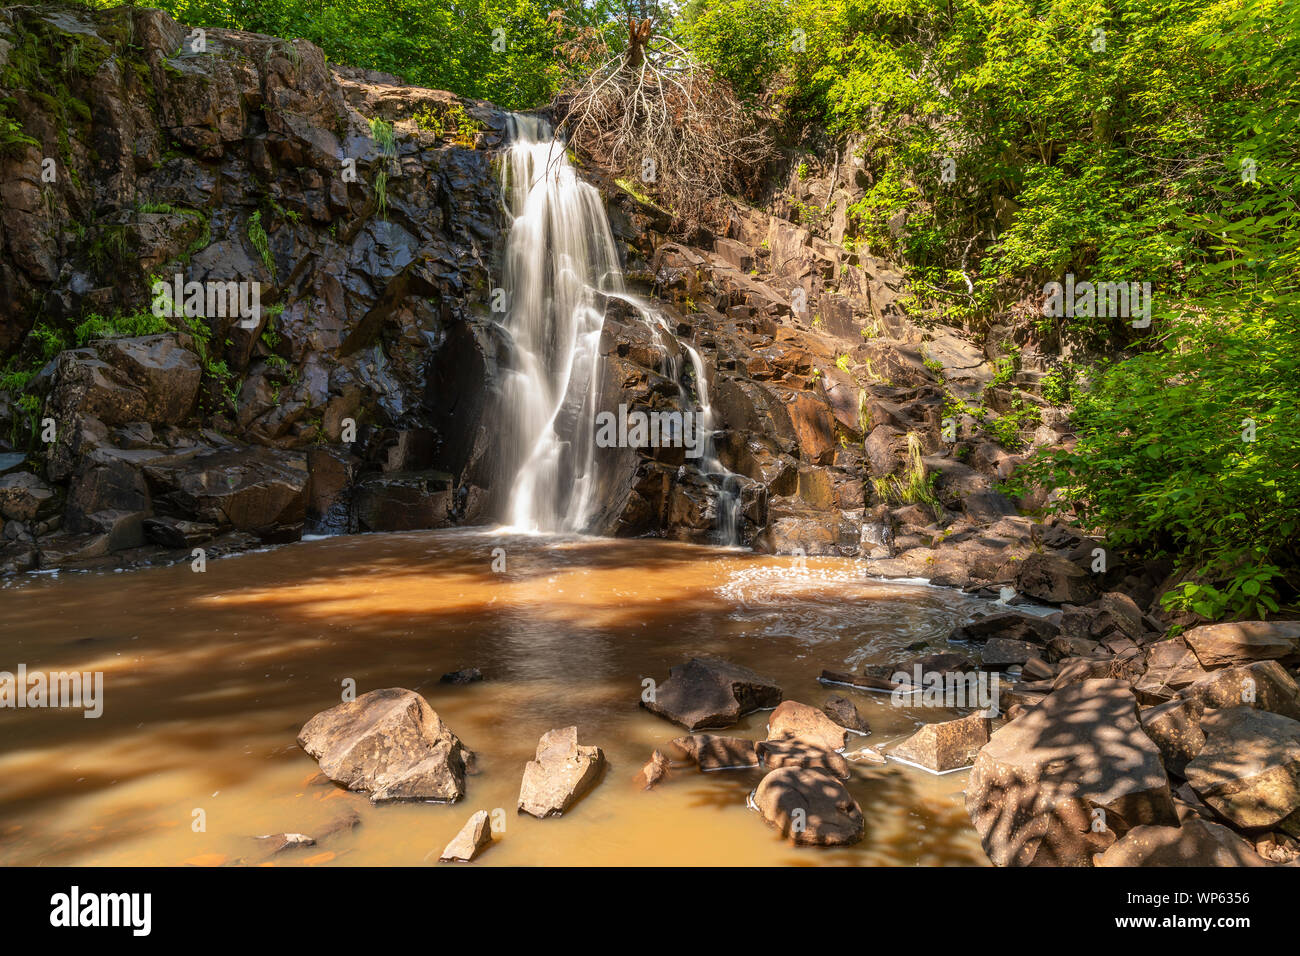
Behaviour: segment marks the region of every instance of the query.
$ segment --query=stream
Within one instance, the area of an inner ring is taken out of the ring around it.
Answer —
[[[849,788],[866,816],[866,838],[853,847],[819,850],[794,848],[745,804],[760,772],[677,770],[650,792],[634,779],[653,750],[686,731],[637,706],[643,677],[666,678],[669,667],[697,654],[718,654],[776,679],[788,698],[819,706],[834,693],[849,695],[872,725],[872,735],[853,737],[849,747],[886,745],[954,712],[895,708],[887,695],[818,684],[818,672],[896,660],[916,641],[942,641],[985,602],[946,589],[869,580],[852,560],[778,557],[672,542],[458,530],[313,539],[211,562],[198,574],[187,563],[124,573],[27,575],[1,584],[0,669],[103,671],[103,715],[95,720],[69,709],[6,710],[0,748],[0,864],[215,865],[258,862],[267,855],[255,836],[285,832],[318,835],[351,820],[333,837],[274,856],[274,865],[430,865],[473,810],[503,808],[504,830],[480,860],[484,865],[988,864],[961,802],[966,772],[937,776],[897,763],[857,767]],[[456,805],[415,803],[376,806],[325,781],[295,738],[310,716],[338,703],[348,677],[358,693],[396,685],[420,692],[479,759],[465,799]],[[610,763],[600,784],[562,819],[538,820],[514,812],[522,773],[543,732],[576,723],[581,742],[602,747]],[[460,687],[438,683],[442,673],[478,666],[486,679]],[[757,712],[724,733],[766,737],[766,712]]]

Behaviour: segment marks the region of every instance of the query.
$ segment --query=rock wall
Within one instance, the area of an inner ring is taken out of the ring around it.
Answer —
[[[104,566],[177,559],[200,545],[210,554],[317,533],[414,529],[489,522],[501,514],[506,485],[494,428],[512,349],[491,309],[505,223],[495,162],[509,119],[489,104],[408,86],[393,77],[331,65],[313,44],[229,31],[193,32],[155,10],[91,11],[44,6],[0,10],[0,88],[5,136],[0,153],[0,361],[0,504],[5,520],[0,570]],[[743,208],[694,247],[666,237],[667,217],[590,170],[604,194],[631,284],[658,302],[679,334],[703,353],[719,425],[718,456],[739,487],[741,542],[768,550],[869,556],[897,574],[921,571],[959,585],[1007,579],[1006,557],[1028,549],[1029,524],[993,486],[1015,459],[966,419],[957,438],[942,433],[952,395],[983,396],[995,373],[989,357],[950,328],[917,328],[898,305],[906,289],[896,266],[845,249],[772,211]],[[717,534],[717,483],[674,449],[614,449],[599,452],[600,509],[593,532],[710,541]],[[608,303],[601,404],[659,411],[696,407],[702,390],[686,361],[670,362],[626,302]],[[169,285],[179,283],[259,283],[261,310],[254,322],[201,309],[149,334],[128,334],[149,318],[158,279]],[[905,481],[918,453],[935,481],[932,503],[890,494],[881,481]],[[1069,431],[1064,424],[1033,441],[1054,441]]]

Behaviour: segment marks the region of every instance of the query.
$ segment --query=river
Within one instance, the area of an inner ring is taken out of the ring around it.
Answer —
[[[835,692],[852,697],[874,730],[850,744],[880,746],[957,712],[895,708],[888,696],[818,684],[819,671],[895,661],[915,642],[942,640],[984,603],[953,590],[869,580],[852,560],[778,557],[662,541],[514,534],[498,530],[456,530],[309,540],[210,562],[202,574],[185,564],[121,573],[29,575],[0,583],[0,670],[103,671],[104,711],[96,720],[69,709],[0,709],[0,865],[155,865],[255,863],[267,855],[257,835],[285,832],[317,834],[355,813],[360,823],[318,843],[269,858],[276,865],[429,865],[475,809],[497,810],[505,825],[482,865],[758,865],[791,864],[988,865],[961,803],[966,771],[938,776],[902,764],[857,767],[850,788],[866,816],[866,838],[852,848],[793,848],[745,805],[760,772],[677,770],[653,791],[642,792],[634,777],[654,749],[685,731],[637,706],[643,677],[666,679],[669,667],[699,653],[717,654],[777,679],[788,698],[819,706]],[[394,685],[422,693],[479,760],[461,803],[377,805],[325,782],[295,737],[309,717],[337,703],[349,677],[359,693]],[[581,743],[602,746],[610,764],[600,784],[562,819],[537,820],[514,812],[522,773],[544,731],[576,723]],[[460,687],[439,684],[440,674],[473,666],[487,679]],[[759,711],[725,733],[765,737],[766,714]]]

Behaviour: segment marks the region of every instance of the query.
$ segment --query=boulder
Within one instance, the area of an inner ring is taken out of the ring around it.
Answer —
[[[755,751],[755,742],[744,738],[707,734],[694,734],[673,739],[672,744],[703,771],[709,771],[753,767],[758,765],[759,759]]]
[[[1200,723],[1206,739],[1198,755],[1187,764],[1185,773],[1189,784],[1201,799],[1223,817],[1242,828],[1272,827],[1300,809],[1300,721],[1274,713],[1242,706],[1210,712]]]
[[[321,770],[333,781],[353,791],[368,792],[373,803],[401,800],[457,801],[464,793],[466,751],[461,742],[421,696],[407,689],[389,688],[371,692],[317,714],[302,727],[297,744],[318,760]]]
[[[824,770],[841,779],[849,779],[850,773],[848,761],[839,753],[819,745],[813,741],[792,737],[784,737],[774,740],[759,741],[755,745],[755,753],[764,766],[773,769],[792,766]]]
[[[1195,654],[1202,666],[1207,670],[1257,661],[1285,658],[1300,651],[1300,622],[1293,621],[1283,622],[1243,621],[1218,623],[1194,628],[1183,634],[1183,639]]]
[[[982,665],[987,668],[999,669],[1014,665],[1022,665],[1037,653],[1039,647],[1028,642],[1003,638],[990,638],[985,644],[981,652]]]
[[[1300,720],[1300,687],[1287,671],[1276,661],[1271,660],[1215,670],[1183,689],[1179,696],[1197,699],[1208,708],[1231,708],[1244,705]]]
[[[832,720],[840,726],[860,734],[866,735],[871,733],[869,722],[862,715],[855,704],[845,696],[835,695],[828,698],[821,710]]]
[[[29,472],[11,472],[0,477],[0,516],[6,519],[27,522],[34,520],[54,498],[54,491],[38,476]]]
[[[1204,677],[1207,673],[1188,645],[1180,637],[1148,645],[1144,650],[1143,675],[1137,679],[1134,686],[1140,700],[1146,703],[1158,703],[1173,698],[1180,691]]]
[[[977,756],[966,789],[966,807],[990,859],[997,865],[1059,865],[1086,866],[1118,836],[1139,825],[1176,825],[1177,817],[1158,748],[1142,731],[1132,690],[1125,681],[1096,678],[1062,688],[995,732]]]
[[[470,862],[493,842],[488,811],[480,810],[473,814],[458,834],[452,840],[441,853],[439,862]]]
[[[1087,604],[1099,597],[1099,588],[1093,576],[1066,558],[1051,553],[1032,553],[1024,559],[1017,571],[1015,579],[1015,587],[1021,594],[1051,604]]]
[[[1141,825],[1133,828],[1097,858],[1094,865],[1102,867],[1126,867],[1145,866],[1168,867],[1198,867],[1267,866],[1272,865],[1257,853],[1252,845],[1228,828],[1216,823],[1194,818],[1177,827]]]
[[[779,739],[784,737],[797,738],[829,750],[842,750],[846,744],[848,735],[844,727],[834,722],[822,710],[791,700],[785,700],[778,705],[771,715],[768,723],[769,739]]]
[[[578,745],[577,726],[549,731],[541,737],[537,747],[535,759],[526,765],[518,801],[518,810],[539,818],[561,815],[568,810],[587,792],[595,786],[605,766],[605,759],[600,747]]]
[[[782,701],[782,692],[775,682],[739,665],[714,657],[697,657],[670,669],[670,678],[657,686],[650,701],[642,700],[642,705],[652,712],[692,730],[729,727],[745,715],[759,709],[776,707]]]
[[[981,714],[975,713],[959,719],[925,725],[908,738],[891,749],[889,756],[919,766],[936,773],[941,773],[971,765],[977,753],[989,740],[989,719]]]
[[[861,809],[840,780],[824,770],[798,767],[785,767],[771,771],[763,778],[751,797],[752,804],[767,822],[798,846],[843,846],[859,842],[865,834],[865,823]]]
[[[190,417],[197,397],[203,372],[198,356],[191,349],[190,336],[180,333],[165,333],[147,336],[110,339],[93,343],[101,359],[120,372],[142,392],[145,413],[140,420],[163,424],[180,424]]]
[[[153,492],[155,504],[166,502],[179,511],[190,514],[205,522],[232,526],[238,530],[265,533],[280,527],[301,526],[305,515],[305,494],[308,477],[305,454],[260,447],[223,450],[195,457],[151,463],[144,468]]]
[[[1133,640],[1138,641],[1142,638],[1146,630],[1141,610],[1131,596],[1118,592],[1106,592],[1097,604],[1097,613],[1090,622],[1090,634],[1097,637],[1113,631],[1118,631]]]
[[[957,641],[985,641],[995,637],[1039,644],[1046,643],[1056,637],[1060,630],[1059,626],[1048,618],[1012,612],[1000,612],[977,618],[954,631],[948,640]]]
[[[1172,773],[1183,777],[1187,763],[1199,753],[1205,743],[1205,737],[1200,727],[1200,721],[1204,712],[1204,705],[1198,700],[1180,698],[1144,709],[1139,716],[1145,732],[1159,748],[1166,768]]]

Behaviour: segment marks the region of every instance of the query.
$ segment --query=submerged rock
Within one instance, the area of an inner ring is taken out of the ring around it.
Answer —
[[[321,770],[334,782],[351,790],[369,793],[372,802],[415,800],[457,801],[465,792],[465,759],[467,750],[420,694],[399,687],[373,691],[315,715],[301,730],[297,743],[319,762]]]
[[[700,770],[707,771],[753,767],[759,764],[755,742],[744,738],[706,734],[694,734],[673,739],[673,746],[680,750],[686,758],[696,763]]]
[[[651,701],[641,700],[646,709],[692,730],[730,727],[743,716],[756,710],[776,706],[782,702],[782,691],[774,681],[744,667],[716,657],[697,657],[670,669],[669,679],[658,685]]]
[[[461,830],[445,848],[439,858],[439,862],[470,862],[483,850],[493,843],[488,811],[480,810],[473,814]]]
[[[759,784],[752,797],[753,805],[768,823],[798,846],[843,846],[859,842],[865,834],[865,823],[861,809],[840,780],[824,770],[798,767],[784,767],[768,773]]]
[[[483,675],[480,669],[475,667],[470,667],[443,674],[440,679],[440,683],[455,685],[465,685],[483,680]]]
[[[537,747],[535,759],[526,764],[518,802],[518,810],[539,818],[560,815],[569,809],[588,791],[594,787],[606,762],[599,747],[579,745],[576,725],[547,732],[542,736]]]

